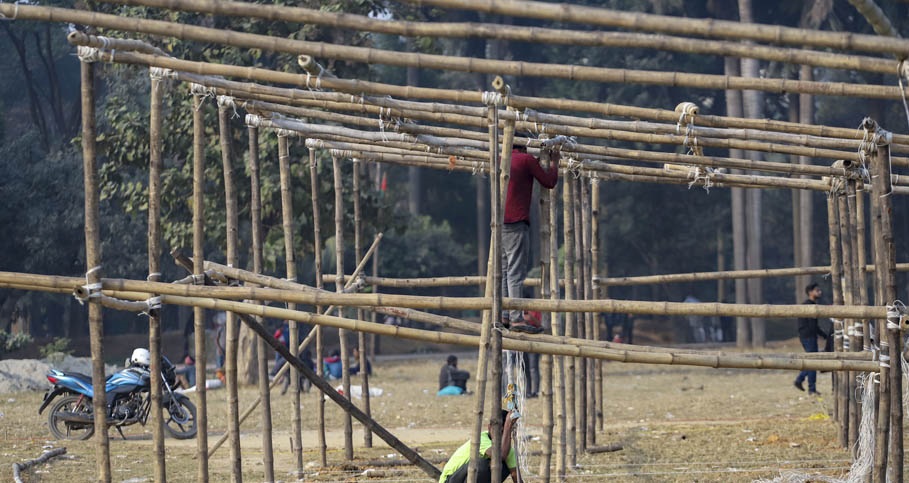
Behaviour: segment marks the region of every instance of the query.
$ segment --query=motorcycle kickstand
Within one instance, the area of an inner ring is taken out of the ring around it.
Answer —
[[[115,426],[115,427],[123,440],[126,440],[126,438],[120,426]]]

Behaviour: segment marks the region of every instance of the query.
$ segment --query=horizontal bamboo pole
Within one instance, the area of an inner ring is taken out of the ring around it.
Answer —
[[[771,357],[788,359],[859,360],[870,360],[872,354],[861,352],[853,352],[832,354],[818,353],[795,353],[791,354],[771,353],[743,353],[731,354],[722,352],[645,346],[623,344],[606,341],[595,341],[543,334],[532,335],[510,332],[505,332],[504,337],[524,341],[539,341],[582,346],[587,345],[617,350],[637,352],[655,352],[685,354],[694,354],[712,357],[719,355],[731,355],[754,358]],[[470,333],[478,333],[480,326],[476,323],[451,317],[395,307],[372,307],[373,311],[405,318],[446,328],[464,331]],[[72,293],[65,288],[52,288],[41,285],[14,283],[1,283],[2,287],[26,289],[40,291],[51,291],[59,293]],[[112,297],[131,300],[144,300],[150,293],[139,291],[104,290]],[[296,283],[267,276],[269,286],[286,287],[300,285]],[[120,305],[124,307],[139,309],[140,306]]]
[[[746,305],[715,303],[690,303],[613,300],[551,300],[503,298],[503,309],[518,310],[534,310],[544,312],[596,312],[662,315],[734,316],[772,318],[833,318],[880,319],[886,317],[886,307],[873,306],[779,305],[758,304]],[[282,290],[252,287],[206,287],[113,279],[103,279],[102,284],[106,290],[135,291],[168,294],[194,294],[224,298],[277,301],[312,305],[365,306],[388,306],[440,310],[488,310],[491,305],[489,299],[482,297],[452,297],[381,294],[352,294],[321,292],[302,292],[298,290]],[[39,284],[54,288],[62,286],[80,287],[85,283],[79,278],[49,276],[0,271],[0,282],[19,282],[35,285]],[[206,268],[210,268],[210,262],[206,262]]]
[[[612,116],[640,117],[666,121],[677,121],[677,114],[673,111],[604,104],[586,101],[516,96],[512,95],[504,99],[508,105],[517,109],[540,108],[586,112]],[[347,81],[338,79],[324,78],[320,82],[333,89],[360,95],[367,93],[402,97],[478,103],[482,101],[480,93],[465,91],[397,86],[361,81]],[[715,116],[699,116],[698,120],[702,125],[788,132],[792,133],[855,139],[857,134],[854,129],[802,125],[777,121],[719,117]],[[296,85],[311,88],[309,76],[304,82],[290,74],[276,78],[272,75],[265,74],[262,69],[245,69],[242,75],[239,70],[226,69],[234,74],[226,73],[223,65],[221,69],[204,69],[193,63],[172,59],[168,61],[146,57],[139,53],[139,57],[118,57],[123,62],[144,65],[150,65],[206,75],[233,75],[243,78]],[[38,18],[52,21],[61,16],[70,18],[61,12],[43,12]],[[909,144],[909,136],[894,135],[893,142],[897,144]],[[102,17],[103,21],[113,21],[109,18]],[[5,6],[0,4],[0,14]],[[109,62],[111,56],[105,56]]]
[[[592,120],[587,124],[597,124],[595,128],[560,125],[547,125],[547,130],[565,135],[598,139],[681,146],[691,138],[700,146],[800,155],[816,158],[837,160],[845,159],[861,163],[856,142],[828,138],[833,144],[854,149],[848,151],[736,139],[698,137],[697,131],[690,137],[677,134],[675,126],[651,123]],[[299,117],[305,117],[364,127],[371,127],[416,135],[425,134],[437,136],[458,137],[481,142],[487,134],[476,131],[466,131],[449,128],[420,125],[408,122],[398,123],[387,123],[373,117],[366,118],[260,101],[248,101],[243,105],[247,110],[272,112]],[[789,172],[795,171],[801,174],[814,174],[824,176],[836,176],[843,172],[828,166],[819,166],[783,163],[775,163],[779,168]],[[453,123],[465,122],[475,127],[484,127],[482,118],[453,119],[452,115],[436,115],[434,121]],[[530,121],[521,121],[516,124],[518,130],[535,130],[539,125]],[[795,141],[819,140],[823,138],[804,136],[790,136]],[[895,158],[897,165],[909,165],[909,158]],[[314,100],[313,104],[323,107],[333,107]],[[399,112],[400,116],[409,116],[413,113]],[[711,129],[714,134],[721,130]],[[528,144],[519,140],[519,144]],[[601,126],[605,123],[611,127]],[[659,132],[671,134],[655,134]],[[622,128],[635,130],[627,131]]]
[[[442,22],[419,22],[395,20],[378,20],[365,16],[281,5],[267,5],[239,2],[207,0],[103,0],[109,3],[144,6],[211,14],[330,26],[330,27],[413,37],[448,38],[481,38],[563,45],[593,46],[619,48],[647,48],[666,51],[760,59],[769,61],[891,74],[897,69],[895,61],[876,57],[856,56],[801,49],[789,49],[725,41],[695,39],[646,34],[604,31],[587,31],[494,24]]]
[[[176,78],[223,90],[221,94],[293,105],[318,106],[334,111],[345,110],[373,116],[383,114],[390,117],[399,117],[484,128],[488,124],[484,108],[452,104],[422,102],[394,99],[389,97],[351,96],[343,93],[282,88],[227,80],[219,77],[202,76],[181,72],[174,72]],[[857,151],[862,139],[855,139],[855,130],[809,125],[810,133],[789,133],[794,129],[801,130],[805,125],[772,122],[763,120],[698,116],[696,132],[715,138],[733,138],[749,140],[782,142],[812,147],[824,147]],[[540,128],[532,123],[544,124],[551,133],[551,126],[567,126],[667,134],[671,134],[677,131],[678,112],[622,106],[614,108],[632,109],[637,116],[672,121],[664,124],[641,121],[616,121],[591,117],[582,117],[542,113],[529,108],[522,111],[502,111],[499,116],[504,126],[505,119],[513,118],[520,129],[535,131]],[[767,121],[766,130],[753,127],[745,129],[732,127],[712,128],[701,125],[706,118],[709,125],[728,120],[750,123]],[[909,146],[894,143],[895,152],[909,152]]]
[[[689,354],[679,353],[649,353],[532,341],[502,339],[503,349],[547,354],[610,360],[632,363],[682,365],[721,368],[845,371],[878,372],[879,364],[875,361],[841,360],[786,359],[770,357],[750,357]],[[281,319],[294,320],[306,323],[420,341],[477,347],[480,341],[478,336],[398,327],[337,317],[240,302],[200,297],[189,297],[162,295],[162,303],[186,306],[199,306],[212,310],[222,310],[242,314]]]
[[[614,10],[605,8],[568,4],[558,4],[535,1],[519,0],[403,0],[407,3],[485,12],[520,17],[551,20],[563,23],[574,23],[622,28],[641,31],[745,40],[777,44],[873,52],[877,54],[891,54],[903,59],[909,50],[909,40],[846,32],[834,32],[770,25],[711,19],[699,19]]]
[[[218,43],[230,46],[299,54],[363,63],[490,74],[555,78],[612,83],[628,83],[725,90],[755,90],[779,93],[798,93],[844,97],[854,97],[878,99],[901,99],[900,89],[891,86],[741,77],[709,74],[675,73],[556,64],[507,61],[392,51],[279,38],[147,19],[131,19],[127,22],[118,22],[119,17],[100,14],[81,15],[80,11],[47,7],[25,6],[16,5],[20,17],[25,16],[32,20],[63,21],[110,28],[124,31],[148,33],[186,40]],[[338,79],[324,77],[311,80],[315,88],[332,87]],[[0,13],[12,15],[13,11],[5,12],[6,4],[0,4]]]

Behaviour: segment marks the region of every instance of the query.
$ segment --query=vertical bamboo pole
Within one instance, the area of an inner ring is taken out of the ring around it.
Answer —
[[[160,174],[162,166],[162,144],[160,135],[162,122],[162,85],[163,75],[159,69],[151,68],[150,79],[149,162],[148,235],[148,281],[160,281],[161,238],[160,221]],[[162,400],[162,388],[160,384],[151,384],[150,390],[151,402],[151,414],[155,463],[155,482],[166,482],[166,474],[163,417],[161,404]],[[161,332],[159,311],[149,311],[149,351],[151,355],[150,373],[156,375],[161,374]]]
[[[849,227],[851,266],[851,299],[853,305],[863,305],[860,286],[863,280],[863,269],[859,266],[857,220],[857,181],[853,179],[848,179],[846,189],[846,200],[847,222]],[[857,447],[851,438],[854,428],[856,442],[858,438],[859,425],[862,412],[862,402],[860,397],[856,397],[858,372],[853,371],[849,373],[850,379],[850,403],[854,408],[855,418],[850,421],[850,447]],[[866,344],[862,339],[862,321],[854,318],[851,325],[853,333],[850,347],[853,352],[861,352]],[[850,409],[850,417],[852,414],[852,409]]]
[[[239,261],[238,252],[238,205],[233,176],[230,121],[230,113],[234,100],[220,95],[218,101],[219,126],[226,208],[227,251],[226,256],[228,266],[237,266]],[[242,459],[240,443],[237,377],[237,359],[239,326],[236,314],[228,312],[226,319],[226,347],[225,372],[228,397],[228,427],[230,451],[231,481],[242,482]],[[204,378],[200,384],[205,383]]]
[[[554,420],[553,401],[553,355],[540,355],[540,393],[543,405],[543,449],[539,472],[544,483],[549,483],[551,476],[551,470]],[[551,240],[552,232],[550,210],[550,196],[545,192],[540,192],[540,220],[541,228],[540,251],[541,283],[541,299],[549,299],[552,294],[550,285],[551,281],[551,263],[553,246]],[[553,314],[545,311],[542,315],[542,324],[544,328],[554,330],[555,325]],[[541,156],[544,168],[548,169],[552,162],[548,157]]]
[[[318,170],[315,150],[309,148],[309,165],[311,186],[312,214],[314,233],[314,255],[315,283],[317,289],[322,289],[323,285],[322,276],[322,246],[320,222]],[[322,467],[327,466],[327,447],[325,429],[325,398],[320,389],[318,408],[318,443],[320,454],[320,463]],[[317,325],[314,329],[316,333],[316,359],[317,373],[320,377],[324,377],[322,360],[324,351],[321,326]],[[322,313],[323,307],[317,306],[316,313]]]
[[[840,230],[840,243],[842,252],[843,274],[844,285],[843,290],[844,305],[854,305],[853,292],[853,261],[851,228],[846,189],[847,180],[843,179],[844,187],[837,193],[838,217],[838,222]],[[847,389],[847,407],[844,414],[849,418],[846,424],[847,442],[848,448],[855,448],[858,432],[858,415],[854,397],[856,384],[854,371],[842,373],[845,379],[841,382]],[[849,341],[850,350],[854,351],[855,344],[854,329],[855,320],[847,319],[843,322],[847,328],[846,335]]]
[[[563,224],[564,272],[565,300],[574,300],[574,281],[575,275],[574,264],[574,234],[573,211],[572,204],[574,200],[573,187],[573,178],[567,174],[563,182]],[[565,378],[567,384],[565,388],[566,398],[566,452],[566,466],[572,468],[576,467],[576,410],[575,406],[576,372],[576,362],[574,357],[568,357]],[[575,337],[576,333],[575,314],[571,313],[564,314],[565,322],[565,337]]]
[[[343,232],[343,189],[340,159],[332,155],[334,185],[335,205],[334,209],[335,215],[336,286],[336,291],[342,294],[344,285],[344,270],[343,257],[344,253]],[[339,337],[342,366],[342,385],[345,399],[350,399],[349,349],[347,338],[347,331],[339,328]],[[343,415],[344,425],[345,456],[348,461],[353,459],[352,419],[349,413]],[[343,307],[338,307],[337,312],[338,317],[343,316]]]
[[[374,361],[376,355],[379,354],[380,336],[376,334],[370,334],[370,350]],[[378,163],[373,163],[375,170],[374,188],[376,192],[381,192],[382,165]],[[379,247],[377,246],[372,258],[372,277],[377,278],[379,274]],[[378,313],[372,310],[371,315],[371,319],[375,324],[378,320]],[[378,294],[381,287],[377,284],[372,286],[373,293]]]
[[[94,79],[94,62],[83,58],[80,65],[82,127],[82,146],[84,177],[84,204],[86,256],[86,283],[90,285],[100,283],[101,275],[101,259],[99,189],[96,154],[96,133]],[[89,303],[88,310],[92,364],[92,385],[95,394],[105,394],[105,381],[103,347],[103,325],[102,306],[97,303]],[[95,436],[96,444],[95,449],[98,481],[105,483],[111,482],[111,472],[105,401],[103,397],[95,397],[93,401]]]
[[[572,209],[574,213],[573,221],[575,240],[575,265],[576,283],[575,288],[578,301],[583,299],[586,285],[584,240],[582,222],[582,180],[576,176],[573,180],[574,198],[572,202]],[[576,440],[578,452],[582,453],[586,451],[587,443],[587,409],[588,401],[586,373],[587,369],[587,359],[581,357],[577,359],[576,384],[577,389],[576,400],[576,423],[579,434]],[[577,325],[576,336],[583,339],[587,337],[585,320],[586,314],[579,314],[575,316]]]
[[[498,265],[494,271],[496,287],[499,291],[494,293],[494,303],[501,307],[501,301],[505,290],[503,286],[504,275],[503,252],[501,248],[502,230],[506,200],[510,179],[512,152],[515,130],[515,123],[513,119],[509,119],[504,122],[501,152],[499,159],[498,210],[496,221],[498,233],[495,234]],[[497,411],[501,406],[503,395],[502,331],[497,330],[492,333],[492,376],[493,381],[491,395],[490,422],[493,429],[492,443],[496,448],[500,448],[502,435],[501,420]],[[506,455],[502,455],[491,462],[491,475],[492,481],[500,481],[503,474],[507,473],[506,468],[502,467],[501,462]],[[497,128],[494,133],[495,137],[490,136],[490,147],[494,150],[498,139]],[[495,79],[507,93],[508,89],[504,84],[500,76]],[[495,124],[498,125],[498,111],[495,111]],[[502,313],[500,308],[498,312],[493,311],[493,315]],[[516,424],[526,424],[519,420]],[[497,86],[494,80],[493,87]],[[522,407],[521,412],[527,409]]]
[[[878,206],[873,220],[878,227],[874,236],[875,252],[875,267],[881,288],[881,301],[889,305],[896,301],[895,256],[892,211],[892,197],[890,149],[890,133],[880,128],[873,120],[867,118],[863,123],[866,133],[873,131],[871,160],[872,198]],[[890,367],[886,369],[889,385],[884,392],[884,368],[882,363],[881,378],[881,399],[880,408],[882,415],[889,415],[889,426],[886,480],[893,482],[903,481],[903,434],[902,371],[901,367],[902,343],[899,325],[889,320],[881,324],[881,338],[882,362],[884,362],[884,339],[888,343]],[[889,397],[889,408],[884,412],[883,401]]]
[[[355,258],[358,267],[362,259],[362,239],[360,186],[361,164],[358,159],[353,158],[353,189]],[[369,389],[369,375],[367,369],[367,360],[366,333],[358,332],[359,359],[357,362],[360,368],[363,410],[367,415],[371,417]],[[372,432],[364,426],[364,445],[367,449],[372,447]],[[365,320],[363,309],[357,309],[357,320]]]
[[[479,441],[483,427],[487,385],[487,376],[494,322],[501,317],[501,306],[496,307],[495,298],[497,282],[495,276],[501,260],[501,248],[495,236],[501,232],[497,226],[499,217],[499,193],[498,182],[499,170],[497,146],[497,106],[488,106],[488,128],[490,140],[490,161],[489,166],[490,188],[490,234],[490,246],[488,254],[485,293],[486,298],[493,298],[490,311],[484,311],[483,315],[478,352],[478,361],[476,385],[476,396],[474,426],[471,438],[471,458],[468,469],[467,483],[477,483],[477,463],[476,456],[479,450]],[[500,451],[493,441],[493,462]],[[500,292],[501,278],[498,282]]]
[[[204,277],[204,228],[205,162],[204,114],[202,110],[205,96],[200,92],[193,92],[193,269],[195,277]],[[207,391],[205,385],[205,310],[200,307],[194,307],[194,341],[196,361],[195,367],[198,404],[197,413],[197,424],[199,428],[197,436],[197,482],[208,482],[207,411]]]
[[[558,432],[558,449],[556,461],[556,473],[558,481],[564,481],[567,473],[566,467],[567,457],[566,409],[565,372],[565,358],[561,356],[557,357],[553,356],[554,376],[553,385],[557,410],[556,417]],[[558,185],[548,192],[549,201],[550,235],[551,256],[550,261],[550,300],[556,300],[560,298],[558,254]],[[560,336],[565,334],[563,320],[558,313],[551,313],[553,335]]]
[[[297,272],[294,244],[294,226],[292,197],[292,181],[290,169],[290,161],[288,133],[284,131],[278,131],[278,152],[282,215],[282,225],[284,238],[285,266],[286,279],[296,282]],[[291,365],[289,376],[292,389],[292,433],[291,437],[295,466],[295,476],[303,476],[302,433],[302,427],[300,385],[300,371]],[[289,336],[289,350],[296,358],[299,354],[299,325],[296,321],[288,320]],[[286,304],[289,310],[295,310],[295,304]]]
[[[263,269],[262,250],[261,196],[260,180],[259,159],[258,128],[254,126],[248,126],[248,157],[251,186],[250,208],[251,216],[251,242],[253,265],[253,273],[261,274]],[[267,350],[267,345],[262,337],[257,337],[257,350],[259,399],[262,406],[262,457],[265,482],[274,482],[274,464],[270,391]]]
[[[840,257],[840,240],[837,210],[837,194],[832,191],[828,194],[827,205],[829,246],[831,273],[831,280],[832,304],[837,305],[843,305],[843,298],[841,288],[842,267]],[[839,444],[845,448],[848,443],[848,385],[844,385],[842,378],[837,378],[837,409],[836,420],[839,425],[838,438]]]
[[[590,198],[591,208],[591,221],[590,225],[591,235],[590,247],[591,251],[591,269],[590,280],[597,280],[600,276],[600,256],[599,252],[600,238],[600,193],[599,178],[593,176],[590,180],[591,184]],[[598,359],[594,361],[594,395],[596,402],[595,411],[596,429],[604,430],[603,367],[602,360]],[[601,339],[599,314],[594,313],[592,320],[592,339],[597,341]],[[599,285],[592,283],[591,299],[599,299],[601,295]],[[627,340],[629,334],[622,334]]]
[[[581,217],[584,272],[584,298],[588,300],[593,298],[592,278],[593,264],[592,266],[591,199],[590,178],[584,178],[580,179],[581,187]],[[595,381],[595,372],[596,362],[590,358],[587,362],[587,369],[584,377],[587,388],[586,395],[587,403],[586,428],[587,442],[588,447],[596,445],[596,419],[597,397]],[[585,330],[587,338],[594,340],[594,313],[585,312]]]
[[[870,300],[867,288],[867,278],[865,268],[867,261],[865,198],[865,194],[864,183],[856,183],[855,209],[856,237],[856,247],[858,280],[859,300],[859,305],[868,305]],[[865,319],[862,323],[863,350],[871,351],[871,337],[869,320]]]

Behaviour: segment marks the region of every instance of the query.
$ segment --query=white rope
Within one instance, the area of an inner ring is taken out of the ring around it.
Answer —
[[[18,2],[14,2],[14,11],[12,17],[7,17],[1,13],[0,14],[0,20],[4,20],[11,21],[15,20],[18,16],[19,6],[19,2],[17,1]]]
[[[152,311],[156,311],[161,309],[162,305],[161,296],[157,296],[146,299],[145,302],[147,308],[138,315],[142,315],[153,316]]]
[[[259,115],[253,114],[247,114],[245,117],[245,122],[246,126],[250,127],[259,128],[263,119]]]
[[[230,96],[220,95],[217,98],[217,103],[219,107],[231,108],[233,111],[232,118],[236,118],[240,117],[240,116],[237,110],[237,105],[234,98]]]
[[[147,277],[147,281],[159,281],[162,275],[161,272],[151,272]]]
[[[100,298],[101,296],[102,284],[99,282],[89,283],[90,276],[94,273],[100,271],[101,267],[100,265],[87,270],[85,274],[86,284],[82,285],[85,295],[83,298],[74,293],[74,296],[82,306],[86,301],[93,298]]]
[[[205,283],[205,275],[203,274],[193,274],[191,275],[192,279],[192,284],[195,285],[204,285]]]
[[[902,401],[904,412],[909,408],[909,360],[908,362],[905,356],[905,353],[900,353],[900,361],[903,379],[903,394]]]
[[[324,149],[324,144],[323,140],[319,139],[311,138],[307,138],[305,141],[305,147],[312,149]]]
[[[83,62],[88,63],[92,63],[99,62],[101,59],[100,50],[96,48],[87,46],[77,46],[77,57]]]
[[[503,96],[499,93],[494,91],[484,91],[482,94],[482,103],[488,106],[500,106],[504,105],[504,100]]]
[[[903,84],[903,76],[909,76],[907,73],[908,67],[904,59],[899,62],[897,75],[901,96],[902,101],[907,119],[907,123],[909,123],[909,102],[907,102],[907,98],[906,91]]]
[[[156,80],[162,80],[176,77],[176,72],[170,69],[166,68],[151,66],[149,69],[149,75],[151,79]]]
[[[713,186],[712,175],[713,173],[707,168],[703,168],[699,166],[689,166],[688,178],[693,180],[688,185],[688,189],[690,189],[699,182],[703,182],[703,189],[709,193],[710,188]]]
[[[524,362],[523,353],[517,351],[503,350],[503,357],[504,371],[502,384],[514,386],[514,409],[518,411],[521,416],[514,425],[512,442],[518,462],[518,469],[521,475],[531,475],[529,461],[531,452],[527,430],[527,426],[524,422],[528,416],[525,396],[527,392],[526,381],[526,368]]]
[[[275,132],[278,137],[292,137],[297,135],[297,132],[292,130],[281,128],[279,128],[275,130]]]
[[[581,176],[581,172],[582,162],[574,157],[569,157],[567,161],[567,166],[569,173],[573,175],[575,178],[579,178]]]

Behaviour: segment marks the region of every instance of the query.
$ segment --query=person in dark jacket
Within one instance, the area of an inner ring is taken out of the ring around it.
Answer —
[[[466,384],[470,376],[469,371],[460,370],[457,366],[458,360],[456,356],[451,355],[447,357],[446,365],[441,368],[439,376],[439,389],[441,390],[451,386],[459,388],[462,394],[467,392]]]
[[[828,339],[831,335],[824,332],[819,326],[817,318],[798,318],[798,332],[800,341],[806,352],[818,352],[818,336]],[[794,386],[800,390],[805,391],[803,383],[807,378],[808,384],[808,392],[812,395],[818,395],[816,388],[816,371],[802,370],[794,381]],[[811,283],[806,287],[805,291],[808,298],[803,304],[817,304],[822,295],[822,292],[817,283]]]

